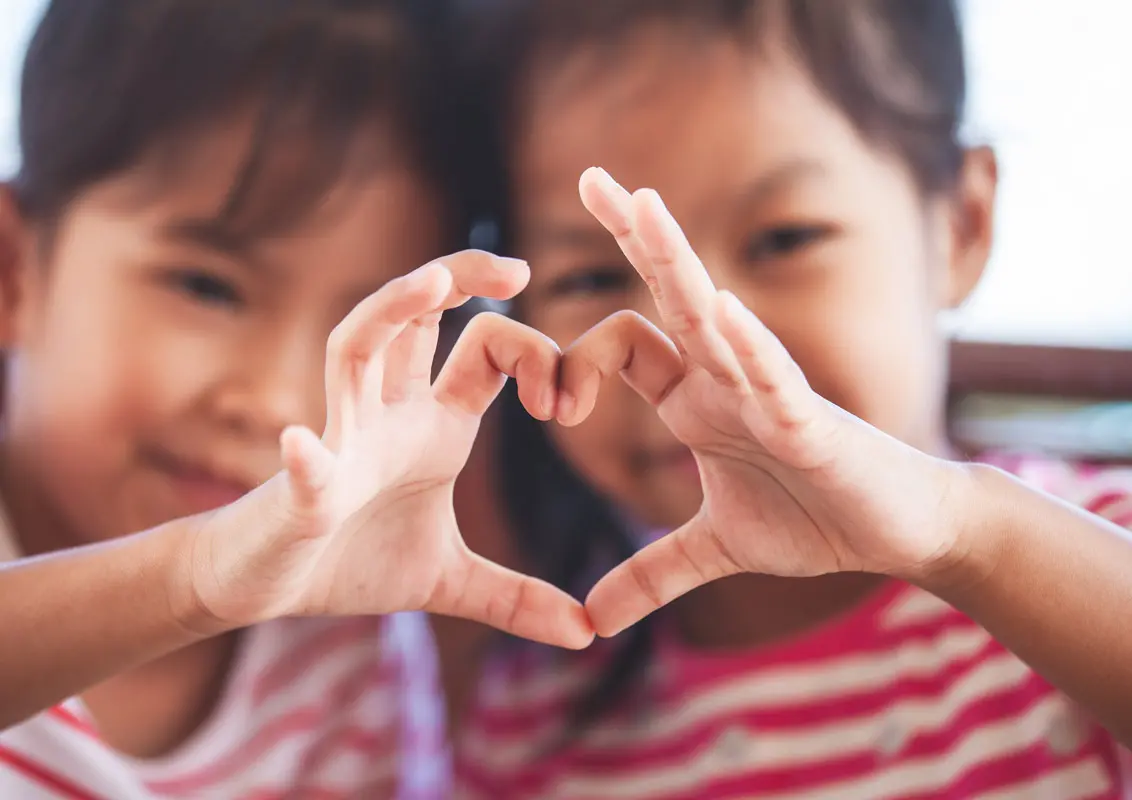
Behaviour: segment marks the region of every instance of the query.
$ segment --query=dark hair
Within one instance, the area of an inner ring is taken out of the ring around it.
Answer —
[[[373,152],[381,133],[392,132],[401,157],[409,157],[426,178],[444,188],[450,168],[433,133],[450,127],[436,123],[442,107],[435,90],[440,69],[427,37],[440,29],[441,0],[151,0],[52,0],[29,46],[23,69],[19,125],[22,165],[12,185],[22,212],[50,226],[78,193],[151,157],[171,163],[204,132],[247,111],[255,114],[250,143],[220,216],[249,236],[292,222],[346,173],[349,159],[367,158],[366,167],[379,168],[383,153]]]
[[[695,36],[732,37],[753,48],[784,43],[816,85],[869,142],[902,158],[926,195],[950,191],[955,185],[965,157],[959,134],[965,103],[966,77],[960,19],[954,0],[571,0],[474,0],[467,11],[484,32],[471,50],[480,83],[473,90],[487,100],[488,114],[478,118],[479,129],[495,146],[497,175],[505,175],[506,131],[513,129],[528,78],[538,66],[555,63],[581,47],[605,48],[607,66],[630,35],[646,23],[661,21],[679,25],[682,36],[695,43]],[[567,591],[584,593],[593,570],[632,553],[636,542],[608,499],[600,497],[558,457],[543,427],[524,414],[513,393],[507,396],[501,440],[505,502],[527,552],[546,578]],[[597,717],[633,696],[634,681],[649,660],[652,638],[646,621],[625,634],[617,656],[595,689],[576,708],[567,733],[574,736]],[[498,213],[505,245],[509,236],[505,180],[483,173],[481,203]]]

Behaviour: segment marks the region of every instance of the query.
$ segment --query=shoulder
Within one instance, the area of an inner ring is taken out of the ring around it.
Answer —
[[[72,700],[0,733],[0,797],[112,797],[131,798],[144,796],[144,787],[125,762],[103,744],[80,703]]]

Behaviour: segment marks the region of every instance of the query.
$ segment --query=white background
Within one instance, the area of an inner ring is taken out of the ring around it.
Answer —
[[[975,300],[951,322],[963,338],[1090,344],[1132,347],[1132,263],[1128,234],[1132,229],[1132,93],[1127,85],[1132,77],[1132,4],[1122,0],[967,0],[967,25],[972,81],[969,133],[973,140],[994,144],[1000,153],[1002,179],[998,242],[988,276]],[[43,0],[0,0],[0,176],[10,175],[18,162],[14,125],[19,62],[26,39]]]

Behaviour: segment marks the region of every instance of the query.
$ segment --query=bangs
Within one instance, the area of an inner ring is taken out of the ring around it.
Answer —
[[[241,133],[243,150],[237,160],[224,155],[229,184],[215,215],[236,236],[247,238],[278,232],[315,207],[342,180],[362,179],[396,160],[443,187],[448,169],[435,137],[442,66],[424,55],[432,50],[427,14],[419,21],[405,10],[414,0],[323,0],[301,3],[279,0],[167,0],[55,0],[33,40],[25,67],[21,113],[23,164],[13,184],[22,208],[29,216],[50,225],[78,193],[102,180],[144,165],[158,166],[157,192],[167,187],[168,177],[196,179],[202,167],[213,178],[217,165],[196,157],[208,152],[208,141],[234,124]]]

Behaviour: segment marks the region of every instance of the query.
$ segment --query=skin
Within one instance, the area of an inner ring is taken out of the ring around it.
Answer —
[[[588,166],[600,163],[628,187],[651,186],[661,193],[718,288],[732,292],[777,335],[819,395],[902,441],[932,454],[947,453],[942,419],[947,350],[935,323],[940,312],[961,302],[979,278],[990,247],[995,171],[989,152],[972,152],[952,195],[924,200],[904,163],[866,142],[786,55],[771,48],[757,54],[727,40],[689,45],[670,27],[643,27],[612,57],[581,49],[562,61],[536,67],[518,106],[512,166],[517,252],[534,265],[531,285],[520,300],[522,319],[565,347],[610,314],[629,309],[665,329],[647,289],[602,226],[578,203],[577,176]],[[694,516],[703,498],[697,466],[689,450],[630,388],[611,385],[585,425],[551,432],[562,454],[596,487],[652,529],[671,530]],[[847,608],[873,590],[881,578],[851,574],[800,580],[747,576],[714,583],[680,600],[673,611],[686,639],[706,647],[748,646],[795,633]],[[739,617],[722,611],[737,607],[760,610]]]
[[[568,426],[582,421],[593,406],[601,380],[619,373],[692,452],[701,473],[704,499],[692,520],[648,546],[600,580],[585,602],[598,633],[611,635],[693,589],[728,575],[751,573],[788,578],[860,572],[889,576],[920,586],[963,611],[1100,721],[1125,745],[1132,740],[1132,654],[1120,614],[1104,612],[1132,603],[1132,533],[1033,490],[1001,471],[931,456],[882,432],[818,395],[775,335],[731,293],[717,289],[674,219],[652,189],[629,194],[605,173],[592,169],[582,179],[582,197],[650,288],[667,336],[635,312],[620,312],[594,327],[564,354],[557,419]],[[742,618],[753,610],[738,605],[728,612]]]
[[[471,448],[480,417],[508,373],[518,375],[529,407],[545,418],[553,413],[556,349],[543,337],[513,333],[515,323],[488,317],[467,334],[434,390],[429,381],[440,313],[475,294],[506,299],[526,285],[527,267],[481,254],[460,254],[400,281],[392,280],[436,255],[444,224],[437,195],[409,168],[393,167],[332,187],[319,205],[281,236],[231,245],[194,221],[215,217],[245,152],[249,130],[236,122],[201,137],[172,174],[147,161],[82,191],[63,215],[50,250],[35,222],[21,217],[6,191],[0,203],[1,326],[9,360],[0,487],[22,550],[29,555],[114,539],[135,531],[157,530],[64,557],[6,569],[4,597],[27,611],[9,632],[37,644],[4,684],[0,723],[8,724],[99,680],[83,696],[107,743],[133,755],[152,756],[172,750],[207,718],[224,683],[237,637],[223,633],[280,616],[376,613],[412,608],[465,616],[547,640],[583,647],[592,635],[578,605],[554,590],[489,565],[463,548],[452,510],[452,485]],[[376,456],[391,452],[422,454],[392,463]],[[69,603],[86,597],[81,615]]]

